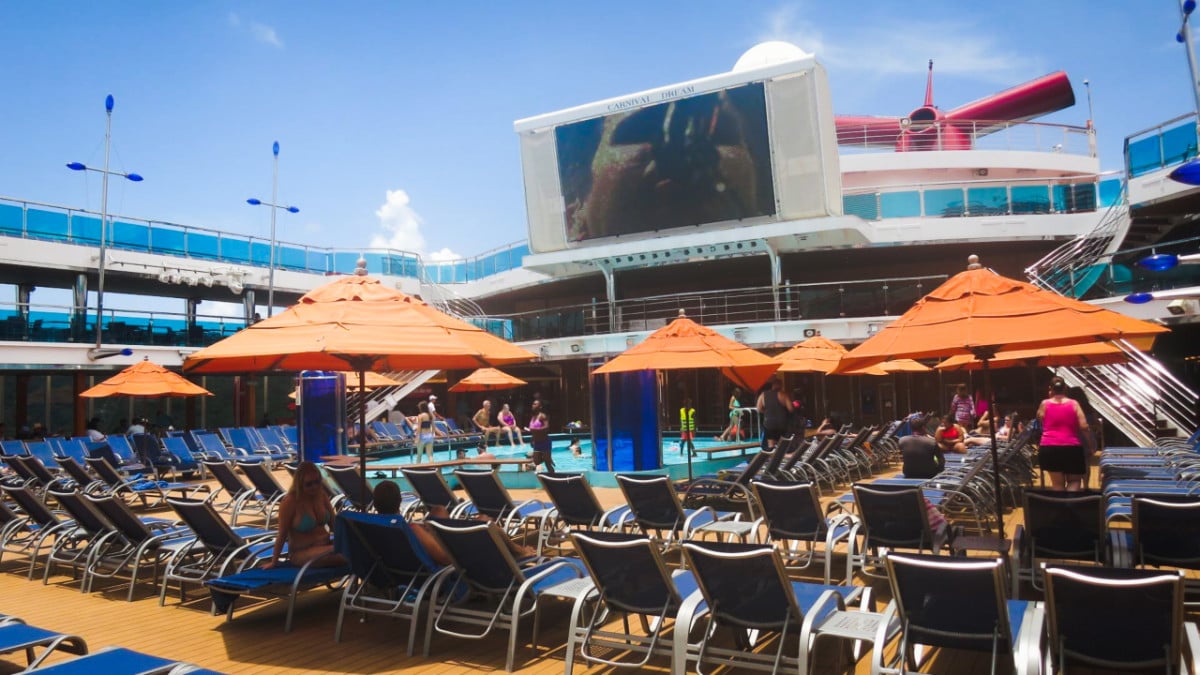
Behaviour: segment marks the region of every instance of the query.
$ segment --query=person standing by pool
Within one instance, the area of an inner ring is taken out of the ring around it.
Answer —
[[[417,441],[414,462],[419,463],[422,459],[422,452],[426,452],[430,462],[434,462],[434,431],[433,418],[430,410],[431,404],[423,402],[418,405],[418,414],[416,420]]]
[[[1048,398],[1041,403],[1037,412],[1037,418],[1042,424],[1042,435],[1037,457],[1041,469],[1049,474],[1052,489],[1082,490],[1085,475],[1088,470],[1086,450],[1091,451],[1091,435],[1087,419],[1081,405],[1067,396],[1067,386],[1063,378],[1057,376],[1051,379]]]
[[[715,439],[719,441],[740,441],[742,437],[741,432],[741,398],[744,392],[739,388],[735,387],[733,391],[728,405],[729,411],[729,420],[728,425],[721,435]]]
[[[685,397],[680,412],[681,436],[680,451],[689,453],[693,457],[697,456],[694,440],[696,426],[695,423],[695,411],[690,397]]]
[[[544,464],[547,471],[554,472],[555,468],[552,456],[552,443],[549,437],[549,420],[541,400],[537,399],[533,403],[531,409],[531,419],[527,428],[530,434],[532,449],[531,461],[535,468],[540,464]]]
[[[525,446],[520,426],[519,428],[516,418],[510,408],[509,403],[505,403],[496,417],[501,426],[501,429],[507,433],[510,446],[518,445]],[[517,441],[515,445],[513,441],[513,435],[515,431]]]
[[[763,425],[765,449],[773,449],[786,431],[791,407],[791,401],[787,394],[782,391],[782,382],[778,379],[773,379],[769,388],[760,394],[756,405],[758,411],[762,417]]]
[[[952,399],[950,407],[950,413],[953,421],[964,429],[973,427],[975,424],[976,406],[974,401],[968,392],[966,384],[960,384],[957,386],[955,395]]]

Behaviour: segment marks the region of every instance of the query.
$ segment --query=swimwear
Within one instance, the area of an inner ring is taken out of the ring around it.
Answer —
[[[294,526],[295,531],[301,533],[307,533],[312,531],[320,525],[328,525],[331,520],[331,514],[327,510],[323,515],[323,519],[319,524],[315,517],[310,514],[306,513],[299,518]]]

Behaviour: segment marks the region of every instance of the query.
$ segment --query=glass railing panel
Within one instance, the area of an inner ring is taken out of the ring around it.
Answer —
[[[66,213],[29,209],[27,213],[27,221],[26,230],[29,237],[42,239],[63,240],[68,239],[68,219]],[[98,221],[93,240],[98,243]]]
[[[887,291],[884,285],[876,283],[871,285],[861,284],[848,284],[844,287],[841,311],[848,316],[878,316],[886,314],[887,301],[886,297]]]
[[[75,214],[70,220],[70,237],[64,237],[77,244],[84,245],[99,245],[101,238],[101,220],[97,218]]]
[[[1164,130],[1161,137],[1162,149],[1162,166],[1171,166],[1182,163],[1197,155],[1197,131],[1195,123],[1187,123]]]
[[[1099,206],[1103,208],[1108,208],[1120,201],[1123,188],[1123,180],[1120,178],[1110,178],[1099,182],[1098,186],[1099,200]]]
[[[149,228],[143,224],[115,221],[111,223],[110,246],[131,250],[144,251],[148,249],[150,238]]]
[[[913,191],[886,193],[880,195],[880,208],[883,218],[918,217],[921,215],[921,198],[920,193]]]
[[[803,287],[794,289],[791,295],[798,311],[797,318],[813,320],[837,318],[843,316],[842,301],[842,294],[837,286],[822,286],[818,287]]]
[[[925,214],[931,217],[959,217],[964,215],[964,191],[961,187],[952,189],[942,189],[928,190],[924,191]]]
[[[292,246],[279,246],[276,251],[277,265],[284,269],[304,271],[321,271],[319,270],[308,270],[306,265],[307,253],[305,249]]]
[[[23,230],[24,210],[18,206],[6,204],[0,204],[0,232],[17,235],[21,235]]]
[[[329,252],[309,250],[306,255],[306,265],[309,270],[325,273],[329,272],[333,270],[332,257]]]
[[[366,252],[361,257],[366,261],[368,272],[372,274],[379,274],[386,273],[387,266],[386,255],[374,252]]]
[[[1003,215],[1008,213],[1009,209],[1007,188],[1000,186],[972,188],[967,189],[968,213],[973,216]]]
[[[1049,213],[1051,209],[1050,188],[1046,185],[1032,185],[1028,186],[1012,186],[1011,191],[1011,206],[1013,214],[1034,214]]]
[[[343,274],[353,274],[356,268],[357,261],[360,256],[360,252],[335,251],[332,255],[332,271]]]
[[[1163,166],[1161,140],[1160,135],[1154,135],[1128,143],[1126,150],[1126,156],[1127,170],[1132,178],[1158,169]]]
[[[151,252],[163,254],[184,255],[188,252],[185,231],[174,228],[152,225],[150,229],[151,245]]]
[[[843,210],[846,215],[854,215],[866,220],[875,220],[879,219],[879,205],[875,193],[870,194],[848,195],[843,195]]]
[[[269,266],[271,259],[271,247],[269,241],[250,240],[245,243],[248,250],[247,256],[252,265]],[[279,252],[278,247],[274,253],[278,259]]]
[[[209,234],[193,231],[185,230],[184,235],[186,251],[186,255],[190,257],[214,260],[222,260],[221,242],[217,237]],[[238,260],[235,252],[237,248],[235,243],[232,251],[223,258],[227,260]]]

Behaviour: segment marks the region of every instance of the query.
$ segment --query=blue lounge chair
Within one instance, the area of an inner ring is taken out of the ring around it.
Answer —
[[[161,518],[138,518],[123,501],[111,495],[85,495],[87,499],[113,527],[113,531],[93,556],[86,570],[83,585],[84,591],[90,591],[96,578],[113,578],[128,572],[130,578],[127,600],[132,602],[140,571],[149,563],[153,572],[152,583],[157,584],[158,568],[175,553],[195,539],[191,529],[175,521]]]
[[[450,488],[440,470],[433,468],[404,468],[400,471],[421,501],[421,506],[417,509],[428,512],[431,507],[445,507],[450,515],[454,517],[462,513],[473,512],[469,502],[459,499]]]
[[[342,512],[335,523],[335,549],[346,558],[350,566],[351,576],[343,590],[335,633],[335,641],[340,642],[347,611],[365,614],[377,614],[409,620],[407,655],[412,656],[416,643],[421,613],[432,601],[431,589],[437,574],[443,567],[434,562],[403,516]]]
[[[709,532],[720,534],[735,534],[744,537],[752,532],[752,523],[734,520],[741,514],[721,513],[707,506],[691,509],[684,509],[669,478],[664,475],[649,475],[617,474],[616,479],[630,509],[631,517],[629,522],[659,543],[664,550],[677,546],[679,542]]]
[[[847,546],[845,574],[841,583],[852,583],[854,551],[859,525],[859,519],[846,513],[826,517],[820,505],[818,487],[810,483],[790,483],[754,481],[751,486],[763,515],[762,522],[766,529],[768,541],[779,544],[786,564],[790,569],[804,569],[820,557],[824,564],[824,584],[831,584],[831,567],[835,547],[843,543]]]
[[[554,507],[544,518],[540,527],[538,551],[542,552],[549,546],[565,543],[567,529],[575,531],[605,531],[621,529],[631,515],[627,504],[606,510],[602,508],[592,488],[584,475],[543,472],[536,475]]]
[[[435,518],[424,521],[430,524],[452,562],[452,567],[438,574],[432,593],[439,599],[438,606],[429,612],[424,652],[427,656],[434,631],[459,639],[482,639],[496,629],[509,631],[505,670],[512,672],[517,636],[521,620],[530,616],[534,621],[534,645],[537,641],[539,597],[545,595],[574,598],[576,593],[586,591],[586,571],[577,559],[557,558],[523,568],[511,554],[501,529],[493,523]],[[463,602],[464,592],[470,598],[479,598],[481,603]]]
[[[237,466],[250,481],[257,494],[257,506],[265,520],[265,526],[270,527],[272,519],[286,494],[286,490],[282,487],[265,464],[258,462],[238,462]]]
[[[1046,590],[1046,619],[1048,636],[1043,655],[1046,672],[1063,672],[1070,666],[1116,670],[1158,670],[1166,672],[1199,672],[1200,633],[1194,623],[1185,622],[1182,571],[1160,571],[1111,568],[1045,566],[1044,571]]]
[[[168,499],[168,503],[191,530],[195,538],[175,552],[165,565],[159,597],[160,605],[164,604],[169,582],[178,581],[181,600],[186,600],[186,587],[187,583],[202,584],[208,580],[230,575],[250,567],[258,561],[271,555],[276,533],[272,530],[247,527],[233,527],[226,523],[209,503],[195,500]]]
[[[1110,561],[1111,547],[1105,524],[1104,504],[1101,495],[1093,493],[1048,491],[1031,489],[1024,490],[1024,523],[1018,526],[1014,538],[1018,560],[1017,572],[1020,578],[1029,580],[1036,589],[1042,590],[1040,571],[1043,562],[1058,561],[1086,562],[1096,565],[1105,564]]]
[[[36,669],[51,654],[58,650],[81,655],[89,653],[86,642],[79,636],[62,633],[28,625],[18,618],[7,616],[0,620],[0,654],[7,654],[19,651],[25,651],[28,670]],[[42,649],[41,653],[37,655],[36,649]]]
[[[175,436],[169,436],[162,439],[163,450],[166,455],[165,459],[170,463],[173,469],[187,476],[199,472],[203,477],[203,468],[187,444],[183,437]]]
[[[32,672],[51,675],[93,675],[98,672],[107,675],[166,675],[176,673],[198,673],[202,671],[182,662],[150,655],[119,647],[111,647],[89,654],[47,666],[43,666]]]
[[[674,619],[687,598],[699,590],[692,571],[683,570],[669,571],[656,545],[645,535],[615,532],[573,532],[570,539],[587,568],[594,591],[579,593],[572,611],[564,672],[571,673],[577,652],[589,664],[641,668],[655,655],[671,658],[676,646],[673,639],[687,640],[686,630],[674,635],[663,635],[679,624],[669,625],[667,619]],[[615,658],[626,652],[641,654],[641,660],[627,660]],[[630,616],[638,618],[642,633],[631,631]],[[618,631],[613,625],[615,616],[621,616],[624,631]]]
[[[236,573],[207,580],[203,583],[208,587],[212,596],[214,613],[225,613],[227,620],[232,620],[236,601],[244,595],[285,597],[287,601],[285,632],[291,631],[297,594],[301,591],[326,585],[333,589],[338,589],[351,570],[344,564],[328,565],[326,560],[338,554],[331,552],[308,561],[303,566],[294,566],[284,560],[272,568],[245,567]],[[249,564],[255,565],[262,558],[253,558]]]
[[[854,483],[852,489],[860,522],[859,534],[862,542],[856,543],[851,554],[852,565],[868,576],[885,577],[881,549],[937,553],[942,549],[944,537],[934,532],[930,525],[926,503],[921,489],[904,486],[899,488],[876,488],[869,484]]]
[[[52,545],[55,538],[69,529],[74,524],[52,511],[27,487],[0,484],[0,489],[14,501],[27,519],[22,525],[20,532],[14,531],[12,537],[6,540],[5,551],[23,553],[29,559],[28,579],[32,580],[36,563],[43,546]]]
[[[456,469],[454,474],[468,495],[476,512],[488,516],[498,524],[511,536],[537,532],[542,520],[553,508],[553,504],[532,499],[518,503],[513,500],[495,472],[491,470],[470,470]]]
[[[112,525],[84,498],[83,493],[76,491],[51,491],[46,494],[57,502],[71,518],[71,525],[60,532],[48,554],[43,574],[43,584],[47,584],[50,575],[56,563],[71,567],[76,573],[76,578],[82,578],[80,592],[87,592],[86,571],[92,559],[104,545],[105,540],[115,531]]]
[[[777,551],[772,547],[738,543],[689,541],[683,543],[683,555],[698,584],[706,605],[696,607],[693,616],[680,612],[675,624],[681,628],[695,626],[701,612],[708,616],[708,623],[694,656],[697,670],[709,663],[770,670],[787,669],[807,673],[810,669],[814,643],[839,625],[833,618],[845,612],[846,603],[869,593],[869,589],[790,581]],[[720,628],[727,628],[736,635],[734,647],[715,643],[712,638]],[[776,642],[768,649],[761,649],[772,637]],[[869,597],[863,597],[862,605],[870,607]],[[685,665],[677,662],[673,666],[677,669]],[[784,652],[793,649],[794,656]]]
[[[24,442],[19,440],[5,440],[0,442],[0,454],[7,456],[24,456],[29,454]]]
[[[264,462],[269,461],[268,457],[260,455],[253,455],[247,451],[242,451],[236,448],[231,450],[227,448],[220,438],[215,434],[210,433],[194,432],[194,437],[209,459],[223,461],[231,464],[237,461],[248,462]]]
[[[88,466],[106,486],[106,491],[128,501],[139,499],[143,507],[156,507],[164,505],[169,494],[174,494],[186,499],[194,493],[208,494],[212,489],[206,484],[172,483],[145,478],[138,474],[128,477],[121,476],[105,458],[88,458],[87,462]]]
[[[1011,656],[1017,674],[1032,675],[1038,671],[1043,633],[1041,615],[1036,603],[1009,599],[1005,559],[972,559],[892,553],[885,558],[893,599],[884,612],[886,623],[899,625],[900,644],[888,659],[882,643],[877,643],[873,655],[872,672],[898,672],[904,662],[915,671],[922,665],[916,645],[990,652],[994,671],[1003,653]]]

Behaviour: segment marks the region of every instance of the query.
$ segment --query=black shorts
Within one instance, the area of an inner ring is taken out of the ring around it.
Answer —
[[[786,427],[782,427],[778,428],[764,428],[764,440],[775,441],[780,440],[786,431]]]
[[[1077,475],[1086,474],[1088,470],[1086,457],[1083,447],[1079,445],[1069,446],[1040,446],[1038,453],[1039,467],[1044,471]]]

